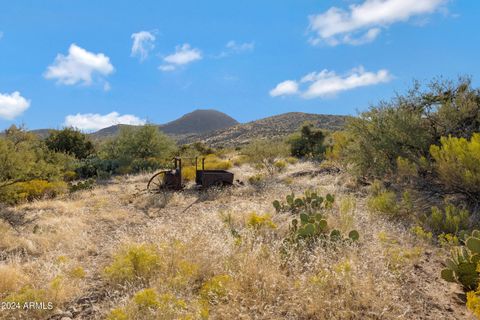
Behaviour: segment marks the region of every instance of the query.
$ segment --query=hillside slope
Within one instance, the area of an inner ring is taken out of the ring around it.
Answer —
[[[268,139],[286,136],[293,133],[299,129],[304,123],[308,122],[313,124],[318,128],[335,131],[343,128],[348,117],[346,116],[317,114],[313,114],[297,112],[292,112],[274,116],[243,124],[239,124],[231,127],[206,133],[197,137],[191,137],[179,142],[192,142],[191,140],[197,140],[216,147],[231,146],[244,144],[251,140],[258,139]]]
[[[181,117],[181,118],[159,126],[160,130],[167,134],[175,135],[179,134],[196,133],[202,133],[227,128],[239,124],[236,120],[224,113],[214,110],[196,110]]]
[[[216,110],[205,110],[199,109],[192,112],[188,113],[173,121],[163,124],[157,126],[163,132],[175,139],[184,136],[182,135],[195,136],[213,130],[224,129],[239,123],[236,120],[226,114]],[[100,130],[91,134],[91,136],[97,139],[101,139],[116,135],[122,127],[125,127],[129,125],[115,125]]]

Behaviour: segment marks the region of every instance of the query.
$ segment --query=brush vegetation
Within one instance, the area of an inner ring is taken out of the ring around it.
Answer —
[[[0,310],[0,318],[51,319],[71,318],[120,320],[127,319],[461,319],[480,318],[480,234],[478,230],[480,166],[480,91],[472,87],[469,79],[462,78],[457,81],[435,81],[425,87],[417,83],[405,94],[374,106],[349,121],[344,131],[328,132],[305,122],[292,136],[254,140],[234,149],[214,149],[202,143],[178,146],[155,127],[122,128],[120,134],[105,142],[91,141],[82,133],[70,128],[61,129],[43,141],[18,127],[10,127],[0,139],[0,298],[4,303],[51,302],[51,309]],[[176,192],[148,193],[144,191],[152,172],[169,166],[173,155],[184,158],[183,175],[188,189]],[[192,188],[196,157],[205,159],[205,169],[231,170],[242,183],[233,188],[198,190]]]

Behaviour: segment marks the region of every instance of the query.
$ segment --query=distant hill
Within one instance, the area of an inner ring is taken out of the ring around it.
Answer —
[[[241,145],[255,139],[269,139],[286,136],[295,132],[306,122],[312,123],[319,128],[333,131],[340,130],[344,127],[346,120],[348,116],[303,113],[299,112],[292,112],[269,117],[254,121],[242,124],[226,114],[215,110],[196,110],[175,120],[162,125],[158,125],[159,130],[170,136],[180,144],[192,143],[200,141],[214,147],[223,147]],[[119,124],[102,129],[90,134],[91,138],[99,140],[114,136],[119,132],[122,127],[135,127],[129,125]],[[47,137],[49,133],[50,129],[39,129],[30,131],[43,138]]]
[[[178,119],[163,125],[158,126],[164,133],[173,135],[184,134],[199,134],[211,131],[228,128],[239,123],[236,120],[224,113],[214,110],[196,110],[187,114]]]
[[[200,110],[200,109],[184,115],[180,118],[162,125],[158,125],[158,127],[162,132],[175,138],[179,136],[194,136],[205,133],[209,131],[227,128],[234,125],[239,124],[236,120],[224,113],[214,110]],[[100,139],[116,135],[119,131],[121,127],[125,127],[129,125],[115,125],[100,130],[91,134],[95,138]]]
[[[244,144],[252,140],[261,138],[264,139],[270,139],[278,137],[284,137],[297,131],[304,123],[308,122],[313,124],[319,128],[334,131],[341,130],[344,126],[348,116],[333,115],[313,114],[297,112],[290,112],[242,124],[238,124],[234,126],[223,129],[210,132],[193,137],[189,137],[185,139],[179,139],[179,143],[188,143],[196,141],[202,141],[207,144],[216,147],[234,146]]]

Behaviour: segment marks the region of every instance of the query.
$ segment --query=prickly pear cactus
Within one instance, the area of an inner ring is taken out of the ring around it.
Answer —
[[[326,215],[333,206],[335,200],[333,195],[328,194],[324,197],[320,196],[314,191],[308,190],[300,197],[295,197],[294,193],[287,195],[284,202],[277,200],[273,201],[272,205],[278,213],[283,212],[287,212],[297,216],[291,221],[290,232],[290,241],[296,242],[300,240],[309,242],[320,239],[334,241],[348,241],[353,242],[359,239],[359,231],[353,230],[348,234],[348,238],[343,237],[339,230],[331,230],[326,219]]]
[[[452,256],[451,258],[446,260],[446,268],[441,271],[441,276],[445,281],[461,283],[465,291],[475,290],[477,288],[479,281],[479,274],[477,266],[480,261],[480,231],[474,230],[471,236],[466,239],[464,247],[456,248],[451,252]]]

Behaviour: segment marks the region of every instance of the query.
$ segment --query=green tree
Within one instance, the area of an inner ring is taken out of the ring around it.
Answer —
[[[0,189],[15,184],[15,183],[29,181],[34,179],[55,180],[61,180],[65,172],[71,169],[73,159],[67,155],[51,151],[33,134],[26,132],[23,128],[19,128],[13,126],[5,131],[5,136],[0,138]]]
[[[450,136],[469,138],[476,132],[480,131],[480,91],[471,87],[471,82],[469,78],[460,78],[457,82],[436,80],[424,87],[417,83],[404,95],[398,95],[390,101],[382,101],[376,106],[372,106],[369,110],[350,120],[347,126],[347,132],[351,138],[351,142],[346,153],[346,161],[353,165],[358,175],[380,178],[396,174],[399,157],[406,160],[421,169],[426,160],[432,160],[429,151],[431,145],[439,145],[442,136]],[[427,173],[420,170],[421,175]]]
[[[95,149],[93,144],[86,135],[79,131],[73,128],[66,128],[59,130],[51,131],[49,137],[45,141],[48,148],[53,151],[66,153],[72,155],[78,159],[84,159],[90,156],[95,153]]]
[[[176,147],[175,142],[167,136],[159,131],[157,127],[153,125],[147,125],[139,127],[122,127],[120,134],[103,145],[101,156],[105,159],[118,160],[123,167],[131,167],[129,170],[137,171],[147,169],[154,169],[159,166],[161,162],[171,156]],[[131,166],[137,167],[132,168]]]
[[[300,158],[305,158],[322,159],[324,155],[326,149],[324,145],[325,135],[321,130],[315,128],[310,124],[302,126],[299,133],[292,136],[288,141],[290,147],[291,155]]]

